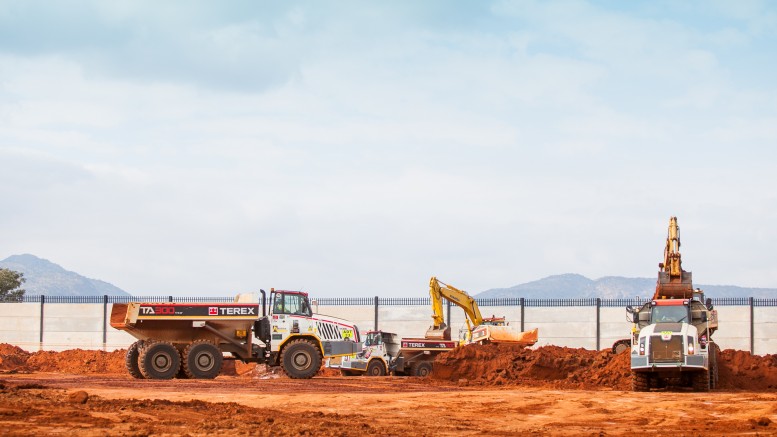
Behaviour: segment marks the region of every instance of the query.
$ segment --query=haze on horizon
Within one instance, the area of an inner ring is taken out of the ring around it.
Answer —
[[[684,265],[698,283],[777,288],[773,251],[777,244],[777,87],[777,5],[766,1],[616,2],[603,1],[369,2],[74,2],[4,1],[0,5],[0,258],[28,252],[84,275],[109,282],[133,294],[211,295],[265,288],[304,289],[321,297],[376,296],[425,296],[430,275],[473,293],[511,286],[555,274],[577,273],[593,279],[606,276],[655,277],[670,215],[679,217]]]

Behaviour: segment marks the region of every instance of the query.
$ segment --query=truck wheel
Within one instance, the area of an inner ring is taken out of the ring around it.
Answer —
[[[177,374],[180,368],[181,361],[179,352],[173,345],[167,342],[156,342],[147,345],[140,350],[139,359],[139,367],[143,376],[148,379],[171,379]]]
[[[630,348],[631,346],[631,341],[627,339],[623,339],[615,342],[612,347],[612,353],[615,355],[619,354],[624,351]]]
[[[318,371],[321,366],[321,354],[318,348],[306,340],[302,339],[298,339],[290,342],[283,350],[280,358],[284,372],[291,378],[296,379],[308,379],[314,376]]]
[[[649,391],[650,383],[650,377],[648,373],[642,372],[632,372],[632,391],[639,392],[645,392]]]
[[[125,365],[128,371],[131,376],[137,379],[143,379],[144,377],[140,370],[139,365],[139,350],[143,347],[145,342],[142,340],[138,340],[128,347],[125,357]]]
[[[418,377],[424,377],[429,376],[432,372],[433,367],[431,362],[422,362],[413,366],[411,374]]]
[[[366,373],[369,376],[386,376],[386,370],[385,366],[381,361],[377,359],[373,359],[373,360],[369,362]]]
[[[693,390],[697,392],[708,392],[710,389],[710,371],[706,370],[695,372],[692,376],[692,382]]]
[[[223,356],[221,350],[212,343],[202,340],[198,340],[188,345],[185,349],[183,355],[183,370],[188,377],[196,379],[213,379],[218,376],[221,370],[223,362]]]

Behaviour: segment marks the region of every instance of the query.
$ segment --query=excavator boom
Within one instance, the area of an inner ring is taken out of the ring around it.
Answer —
[[[519,332],[506,325],[504,318],[491,317],[485,320],[482,316],[477,303],[469,294],[439,280],[434,276],[430,280],[430,294],[433,311],[433,324],[426,333],[425,338],[430,339],[451,340],[450,327],[444,323],[444,318],[442,300],[444,298],[463,309],[466,315],[466,320],[468,331],[468,342],[483,343],[487,342],[520,344],[526,346],[530,346],[536,343],[538,339],[538,329],[524,332]]]
[[[677,217],[670,217],[664,254],[664,260],[659,265],[660,270],[658,274],[658,279],[653,300],[660,299],[682,299],[691,298],[693,294],[692,277],[691,272],[687,272],[682,269],[681,255],[679,250],[680,246],[680,231],[677,221]]]

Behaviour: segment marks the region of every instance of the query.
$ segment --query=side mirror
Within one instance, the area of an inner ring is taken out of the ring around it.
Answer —
[[[707,298],[705,304],[705,305],[709,311],[713,309],[712,300],[711,298]]]

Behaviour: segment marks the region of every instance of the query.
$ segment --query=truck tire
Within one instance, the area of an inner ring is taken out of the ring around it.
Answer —
[[[719,351],[719,346],[715,343],[710,343],[708,347],[709,347],[709,366],[710,370],[709,374],[710,380],[710,389],[717,389],[719,384],[719,369],[718,365]]]
[[[155,342],[146,345],[140,350],[139,359],[139,367],[143,376],[148,379],[171,379],[179,372],[181,361],[179,352],[171,343],[165,342]]]
[[[631,341],[628,339],[622,339],[615,342],[612,347],[612,352],[615,356],[616,355],[626,350],[630,349],[631,345]]]
[[[421,362],[414,365],[411,370],[411,375],[418,377],[424,377],[429,376],[432,372],[433,367],[431,362],[425,361],[426,362]]]
[[[632,372],[632,391],[637,392],[645,392],[649,391],[650,385],[650,375],[645,372]]]
[[[322,360],[320,350],[310,342],[304,339],[299,339],[291,341],[282,351],[280,359],[284,371],[290,378],[297,379],[308,379],[313,377],[318,371],[321,366]]]
[[[213,379],[219,375],[223,364],[223,355],[220,349],[213,344],[204,340],[199,340],[190,344],[184,349],[183,356],[183,363],[182,367],[185,373],[189,378],[198,379]]]
[[[695,392],[708,392],[710,389],[710,373],[707,369],[702,371],[699,371],[692,374],[692,387]]]
[[[374,359],[370,361],[367,367],[366,374],[369,376],[386,376],[386,368],[383,362],[378,359]]]
[[[142,340],[138,340],[128,347],[125,357],[125,365],[128,371],[131,376],[137,379],[143,379],[144,377],[140,370],[139,365],[139,350],[143,347],[145,342]]]

